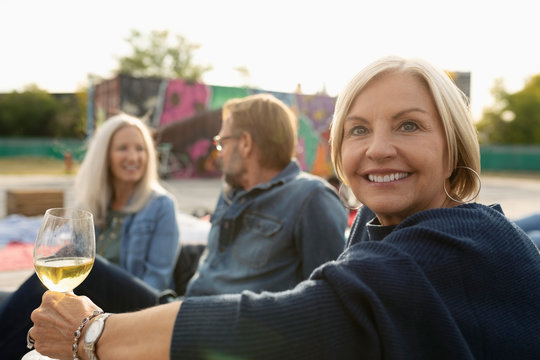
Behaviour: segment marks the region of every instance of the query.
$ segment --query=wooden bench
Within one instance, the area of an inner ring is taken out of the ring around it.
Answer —
[[[7,214],[18,214],[26,216],[32,216],[43,215],[48,208],[64,207],[64,191],[60,189],[11,189],[7,191]]]

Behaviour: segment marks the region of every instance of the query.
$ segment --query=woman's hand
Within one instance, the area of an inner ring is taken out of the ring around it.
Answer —
[[[115,314],[108,319],[97,347],[97,354],[100,359],[169,359],[173,329],[181,304],[180,300],[135,312],[120,314]],[[83,319],[99,309],[91,300],[84,296],[77,296],[72,293],[65,294],[57,292],[47,291],[43,296],[41,306],[32,312],[31,318],[34,323],[34,327],[30,329],[30,337],[35,340],[35,349],[43,355],[58,359],[73,359],[72,347],[74,339],[74,333],[81,323]],[[78,354],[81,359],[88,359],[82,347],[85,332],[91,321],[84,328],[78,343],[79,349]]]
[[[44,293],[40,307],[33,311],[31,315],[31,319],[34,325],[30,332],[30,336],[35,342],[34,346],[39,353],[57,359],[73,359],[72,347],[74,340],[74,333],[81,323],[83,319],[94,311],[100,308],[84,296],[77,296],[72,293],[64,293],[49,291]],[[83,356],[84,351],[80,345],[78,355]]]

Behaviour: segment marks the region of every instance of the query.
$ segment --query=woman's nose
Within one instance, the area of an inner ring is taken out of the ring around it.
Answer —
[[[138,158],[139,156],[139,151],[138,151],[135,149],[129,149],[127,152],[127,158],[131,160],[134,160]]]
[[[368,148],[366,152],[366,156],[371,159],[379,161],[387,159],[394,157],[396,153],[396,149],[393,143],[391,134],[381,131],[374,131],[369,139]]]

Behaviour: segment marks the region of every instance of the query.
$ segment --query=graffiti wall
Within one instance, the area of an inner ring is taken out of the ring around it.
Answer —
[[[311,95],[295,93],[272,92],[259,89],[207,85],[199,83],[189,83],[179,79],[157,79],[135,78],[123,75],[103,82],[95,86],[93,108],[98,122],[118,112],[123,111],[142,118],[156,130],[156,142],[161,155],[161,176],[192,177],[220,176],[215,161],[216,153],[212,143],[212,137],[217,134],[221,126],[221,108],[227,100],[259,93],[270,93],[288,105],[298,117],[298,142],[297,157],[303,169],[319,176],[330,177],[333,173],[328,142],[330,121],[334,110],[335,98],[323,94]],[[448,74],[465,95],[469,97],[470,81],[470,73],[448,71]]]
[[[219,131],[221,124],[221,108],[228,99],[260,93],[270,93],[288,105],[298,117],[298,145],[297,156],[303,169],[324,177],[330,177],[333,172],[330,160],[330,150],[328,145],[329,127],[335,103],[335,98],[322,94],[310,95],[294,93],[272,92],[261,89],[217,86],[186,82],[181,79],[168,80],[135,78],[123,75],[100,83],[95,87],[93,107],[98,123],[121,111],[143,118],[155,130],[156,140],[162,163],[162,176],[187,177],[211,177],[220,175],[215,162],[215,152],[211,139]]]
[[[228,99],[242,97],[258,93],[271,93],[289,106],[298,117],[298,142],[297,157],[303,169],[312,173],[329,178],[333,173],[328,142],[329,136],[329,127],[335,104],[335,98],[323,94],[309,95],[298,93],[271,92],[260,89],[217,86],[198,83],[189,83],[181,79],[136,78],[124,75],[120,75],[115,78],[103,81],[95,86],[93,101],[89,101],[95,119],[88,119],[96,124],[121,111],[140,117],[155,129],[156,141],[160,155],[160,172],[162,176],[189,177],[207,177],[220,175],[215,162],[216,153],[212,143],[212,138],[219,131],[221,124],[221,108]],[[470,73],[448,71],[449,75],[467,97],[470,92]]]

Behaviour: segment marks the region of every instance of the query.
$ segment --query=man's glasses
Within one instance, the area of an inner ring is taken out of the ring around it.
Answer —
[[[215,147],[218,151],[222,151],[223,147],[223,143],[225,140],[238,138],[240,136],[236,135],[232,135],[228,136],[215,135],[213,139],[213,143]]]

